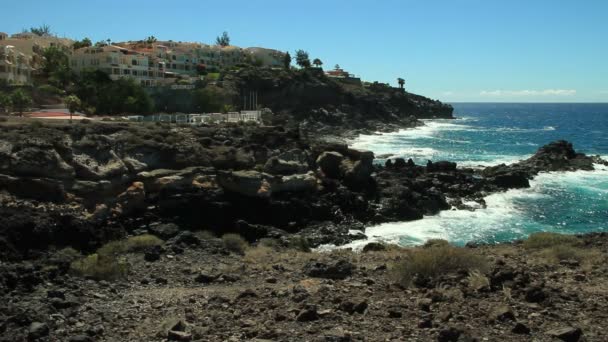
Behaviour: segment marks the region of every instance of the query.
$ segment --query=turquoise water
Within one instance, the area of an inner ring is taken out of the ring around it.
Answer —
[[[513,162],[530,157],[541,145],[559,139],[572,141],[577,151],[608,157],[608,104],[454,104],[456,120],[427,120],[424,127],[387,134],[362,136],[352,142],[352,146],[373,150],[377,155],[388,154],[414,159],[418,163],[424,163],[428,160],[452,160],[462,166],[477,167]],[[598,166],[596,171],[581,171],[566,173],[543,173],[532,181],[530,189],[511,190],[486,197],[487,208],[472,210],[451,210],[416,221],[390,223],[368,228],[366,233],[371,239],[410,244],[422,243],[429,238],[444,238],[456,244],[463,244],[469,241],[490,242],[502,242],[524,237],[535,231],[553,231],[567,233],[578,233],[594,231],[608,231],[608,168]]]

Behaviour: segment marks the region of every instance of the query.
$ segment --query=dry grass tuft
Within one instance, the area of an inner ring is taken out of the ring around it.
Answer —
[[[549,232],[539,232],[530,235],[527,240],[523,241],[523,246],[528,249],[536,249],[547,248],[560,245],[565,245],[576,246],[581,245],[581,241],[577,237],[570,235],[566,235],[557,233]]]
[[[477,270],[474,270],[470,272],[467,278],[468,286],[473,289],[479,291],[485,290],[490,288],[490,281],[488,277],[487,277],[482,273]]]
[[[110,242],[98,249],[96,253],[72,262],[70,268],[71,272],[76,275],[93,278],[99,280],[113,280],[125,277],[127,275],[129,267],[125,259],[121,255],[132,252],[140,252],[150,247],[155,246],[162,245],[162,240],[153,235],[146,234],[129,238],[125,240],[119,240]]]
[[[198,231],[194,233],[195,236],[201,240],[211,240],[217,238],[217,236],[212,232],[208,230],[201,230],[203,231]]]
[[[468,249],[444,245],[436,247],[411,250],[405,260],[395,265],[393,270],[398,282],[405,286],[410,286],[415,276],[419,276],[425,278],[434,278],[459,271],[469,271],[477,270],[483,272],[489,267],[486,259]]]
[[[243,237],[238,234],[229,233],[222,236],[222,240],[225,248],[230,251],[239,254],[243,255],[245,251],[249,246],[247,241]]]
[[[128,265],[124,259],[110,256],[106,256],[95,253],[88,256],[82,259],[75,261],[71,264],[71,272],[76,275],[93,278],[99,280],[114,280],[125,277],[128,271]]]

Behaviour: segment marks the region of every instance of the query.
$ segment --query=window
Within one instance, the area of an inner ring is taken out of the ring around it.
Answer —
[[[138,71],[137,70],[133,70],[132,73],[133,76],[138,76]]]
[[[142,71],[142,76],[147,77],[148,75],[148,71]]]
[[[172,64],[172,69],[177,69],[177,65],[176,64]]]
[[[124,75],[130,75],[130,71],[132,71],[128,69],[124,69],[123,72]]]
[[[120,75],[120,69],[116,68],[113,68],[112,71],[113,74],[116,75]]]

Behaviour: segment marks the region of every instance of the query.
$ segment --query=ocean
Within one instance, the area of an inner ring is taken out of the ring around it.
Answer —
[[[454,103],[454,120],[425,120],[425,126],[393,133],[361,136],[351,142],[352,147],[372,150],[379,156],[389,154],[413,159],[417,163],[426,164],[427,160],[447,160],[457,162],[459,166],[480,167],[513,162],[529,157],[542,145],[562,138],[572,142],[576,151],[608,158],[608,104]],[[370,241],[382,241],[407,245],[420,244],[431,238],[443,238],[457,245],[463,245],[470,241],[489,243],[503,242],[526,237],[533,232],[548,231],[572,234],[577,233],[608,231],[608,167],[597,166],[595,171],[560,172],[542,173],[531,182],[531,188],[511,190],[486,196],[487,208],[472,210],[450,210],[415,221],[387,223],[367,228],[368,241],[353,242],[352,247],[359,247]],[[376,162],[385,162],[381,157]]]

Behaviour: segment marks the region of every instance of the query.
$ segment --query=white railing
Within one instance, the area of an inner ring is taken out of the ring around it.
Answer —
[[[127,116],[125,118],[130,121],[143,122],[162,122],[182,124],[200,125],[205,124],[216,124],[226,122],[234,123],[243,122],[261,122],[261,111],[243,111],[239,112],[219,113],[187,114],[157,114],[146,116],[137,115]]]

